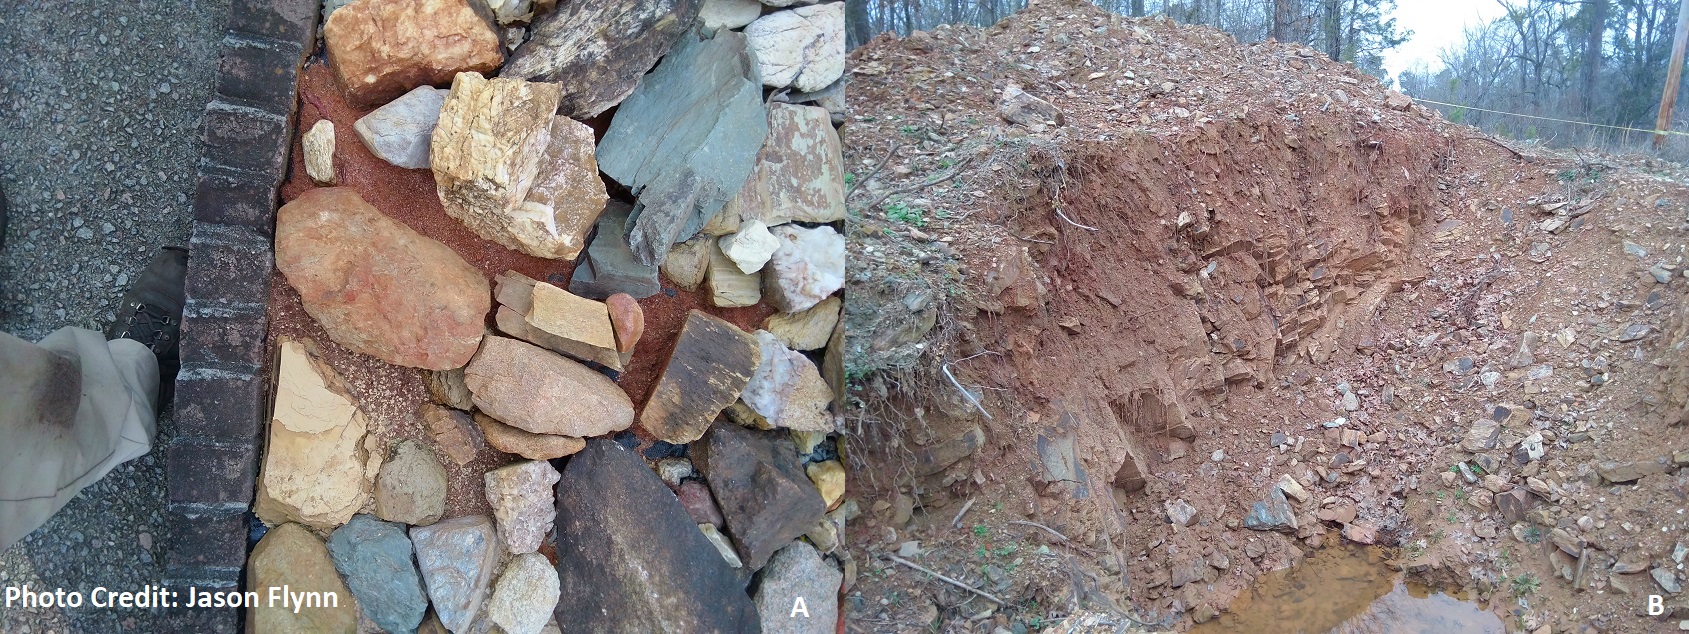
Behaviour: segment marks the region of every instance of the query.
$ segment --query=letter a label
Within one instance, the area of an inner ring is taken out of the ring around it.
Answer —
[[[804,618],[809,618],[810,615],[804,598],[800,596],[795,599],[794,605],[790,614],[789,617],[795,617],[801,613]]]

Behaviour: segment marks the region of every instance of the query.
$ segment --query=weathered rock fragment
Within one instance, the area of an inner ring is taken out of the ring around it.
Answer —
[[[758,62],[764,85],[774,88],[790,88],[805,92],[821,90],[840,78],[845,68],[845,23],[843,2],[799,7],[762,16],[745,28],[745,33]]]
[[[677,288],[690,292],[696,291],[705,279],[712,252],[717,249],[715,240],[699,236],[673,246],[661,264],[660,270]]]
[[[479,429],[472,423],[469,415],[465,412],[443,407],[430,403],[425,403],[418,407],[417,414],[438,449],[454,463],[461,467],[473,461],[486,444]]]
[[[762,275],[744,273],[722,250],[719,244],[710,247],[710,261],[705,275],[705,279],[712,306],[724,308],[743,307],[755,305],[761,301],[762,293],[761,285]]]
[[[661,292],[657,267],[640,262],[629,247],[624,230],[629,220],[630,206],[617,201],[609,201],[597,221],[596,235],[587,248],[585,258],[579,262],[571,276],[568,290],[578,295],[600,300],[616,293],[623,293],[639,300]]]
[[[1017,84],[1011,83],[1004,88],[998,104],[998,113],[1004,120],[1029,127],[1045,125],[1051,122],[1057,125],[1063,125],[1065,120],[1061,111],[1052,104],[1027,93]]]
[[[692,310],[679,334],[675,346],[640,416],[641,425],[660,440],[676,444],[688,443],[700,438],[723,409],[738,399],[760,362],[761,354],[755,338],[725,321],[697,310]]]
[[[553,612],[560,598],[559,574],[543,554],[528,553],[518,555],[499,577],[488,606],[488,617],[508,634],[540,634],[553,617]]]
[[[756,0],[703,0],[698,16],[699,22],[709,29],[736,29],[749,24],[760,16],[763,5]]]
[[[307,173],[314,182],[320,185],[333,185],[337,181],[333,161],[335,146],[334,126],[332,121],[324,119],[317,121],[300,139]]]
[[[740,398],[772,426],[803,431],[831,432],[835,428],[829,410],[832,400],[832,391],[812,361],[800,353],[788,348],[769,332],[758,330],[753,333],[761,352],[761,359]]]
[[[496,322],[500,330],[512,336],[583,361],[589,361],[621,372],[630,357],[618,351],[607,304],[578,296],[546,283],[533,280],[513,271],[508,271],[495,279],[497,300],[501,305],[496,316]]]
[[[759,152],[756,165],[742,188],[705,227],[704,232],[713,235],[728,234],[738,230],[742,223],[758,220],[771,227],[791,222],[830,223],[845,218],[842,144],[826,110],[811,106],[774,103],[769,105],[769,137]]]
[[[278,210],[276,226],[276,266],[299,295],[304,308],[336,342],[349,349],[396,365],[442,370],[462,367],[479,346],[491,300],[487,279],[448,247],[416,232],[371,207],[350,187],[311,189]]]
[[[594,437],[625,429],[633,422],[633,405],[624,391],[603,375],[562,356],[524,342],[501,337],[489,337],[466,369],[466,382],[471,390],[477,408],[502,422],[533,433],[581,437]]]
[[[678,36],[692,25],[698,15],[700,0],[624,0],[616,2],[567,2],[533,22],[531,38],[517,49],[502,72],[503,76],[558,83],[564,87],[560,114],[579,119],[591,119],[628,98],[648,70],[669,51]]]
[[[439,117],[440,109],[449,91],[428,86],[419,86],[395,100],[369,113],[355,122],[354,129],[367,148],[376,156],[393,165],[410,169],[427,169],[430,165],[429,157],[433,133]]]
[[[439,461],[429,449],[415,441],[403,440],[396,446],[390,459],[386,461],[377,477],[375,490],[376,516],[386,521],[414,525],[427,525],[438,521],[444,512],[447,489],[446,473]]]
[[[782,243],[763,270],[764,290],[774,305],[783,312],[791,313],[808,309],[843,287],[845,266],[845,247],[843,237],[830,227],[805,228],[794,225],[783,225],[771,231]]]
[[[495,514],[499,534],[509,552],[518,554],[535,552],[551,530],[556,511],[552,488],[561,476],[547,461],[535,460],[515,463],[486,473],[484,477],[486,497]]]
[[[763,634],[828,634],[835,631],[838,614],[838,592],[844,578],[844,574],[822,558],[812,545],[799,541],[784,547],[775,554],[763,570],[763,579],[755,598],[761,618]],[[801,598],[810,616],[793,613],[793,608]]]
[[[843,301],[837,296],[831,296],[810,308],[794,313],[775,313],[764,319],[761,325],[762,329],[768,331],[789,347],[796,350],[813,350],[825,347],[839,320]]]
[[[471,0],[365,0],[345,5],[332,13],[323,26],[329,65],[337,75],[349,101],[362,106],[380,105],[419,86],[446,84],[459,72],[490,72],[504,62],[498,35],[470,4]]]
[[[247,610],[246,631],[291,634],[306,634],[326,632],[351,633],[357,630],[357,605],[336,570],[323,541],[299,524],[284,523],[268,531],[253,549],[247,563],[246,582],[248,588],[288,587],[295,592],[333,593],[344,598],[337,607],[329,607],[297,610],[264,602]]]
[[[716,425],[703,437],[703,442],[693,448],[695,465],[705,477],[725,519],[727,531],[733,538],[741,558],[749,569],[760,569],[775,551],[806,532],[821,520],[827,505],[802,468],[794,443],[783,433],[755,431],[732,425]]]
[[[420,570],[433,607],[441,623],[451,632],[466,632],[479,617],[497,566],[505,554],[491,520],[485,516],[465,516],[442,521],[429,526],[411,528],[410,533]]]
[[[403,525],[381,521],[367,515],[357,515],[350,522],[334,531],[327,543],[328,553],[365,616],[385,630],[395,632],[414,631],[422,621],[428,605],[419,572],[413,560],[413,547]]]
[[[550,434],[536,434],[502,423],[485,414],[477,413],[474,417],[474,422],[486,439],[487,443],[497,450],[521,456],[533,460],[547,460],[566,456],[580,451],[585,445],[584,439]]]
[[[370,498],[380,459],[371,460],[365,446],[367,419],[336,372],[298,341],[286,340],[280,345],[272,419],[254,512],[271,526],[295,521],[324,531],[347,522]]]

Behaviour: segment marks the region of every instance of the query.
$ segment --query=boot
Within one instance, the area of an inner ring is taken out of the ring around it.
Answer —
[[[185,281],[188,252],[180,247],[166,247],[161,249],[123,297],[115,320],[108,328],[105,334],[108,340],[123,338],[132,339],[148,346],[158,358],[160,382],[159,408],[161,412],[173,396],[174,380],[180,363],[179,346],[180,329],[185,299]]]

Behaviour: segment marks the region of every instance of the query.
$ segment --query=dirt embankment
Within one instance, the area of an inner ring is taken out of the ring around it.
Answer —
[[[1680,279],[1659,283],[1653,274],[1682,252],[1685,193],[1677,166],[1520,153],[1448,123],[1356,71],[1296,45],[1241,45],[1214,30],[1109,15],[1079,2],[1044,2],[989,29],[945,28],[900,39],[882,37],[853,53],[846,160],[859,182],[851,194],[852,298],[848,311],[855,491],[865,511],[848,535],[864,572],[846,602],[852,621],[874,632],[941,624],[946,632],[1042,624],[1089,609],[1179,630],[1222,613],[1263,572],[1296,564],[1312,549],[1352,541],[1389,547],[1394,563],[1491,606],[1513,627],[1647,629],[1608,586],[1609,570],[1632,547],[1641,561],[1670,555],[1674,541],[1647,537],[1671,522],[1657,494],[1608,503],[1618,490],[1596,471],[1601,461],[1648,462],[1689,439],[1673,422],[1685,403]],[[999,112],[1013,85],[1055,106],[1061,118]],[[1501,403],[1521,413],[1501,422],[1493,441],[1463,448],[1462,440]],[[895,562],[895,554],[994,595],[1002,607]],[[1253,515],[1287,477],[1307,496]],[[1673,488],[1672,466],[1629,489]],[[1623,241],[1647,244],[1652,257],[1624,255]],[[1541,455],[1514,457],[1526,441],[1544,443]],[[1634,340],[1624,333],[1637,323],[1651,330]],[[1474,479],[1447,479],[1463,463]],[[1573,541],[1553,553],[1557,529]],[[1577,551],[1562,582],[1567,545]],[[1510,493],[1527,508],[1504,507]]]

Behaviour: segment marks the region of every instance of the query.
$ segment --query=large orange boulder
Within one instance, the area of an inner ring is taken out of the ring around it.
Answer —
[[[471,7],[470,0],[357,0],[334,11],[323,26],[329,64],[338,76],[349,101],[362,106],[381,105],[421,85],[445,86],[459,71],[489,72],[501,66],[503,55],[497,31]]]
[[[349,349],[397,365],[443,371],[464,366],[475,355],[485,329],[485,318],[491,308],[491,288],[485,276],[444,244],[419,234],[368,204],[350,187],[312,189],[277,211],[275,246],[277,268],[299,294],[305,311],[320,323],[331,339]]]

